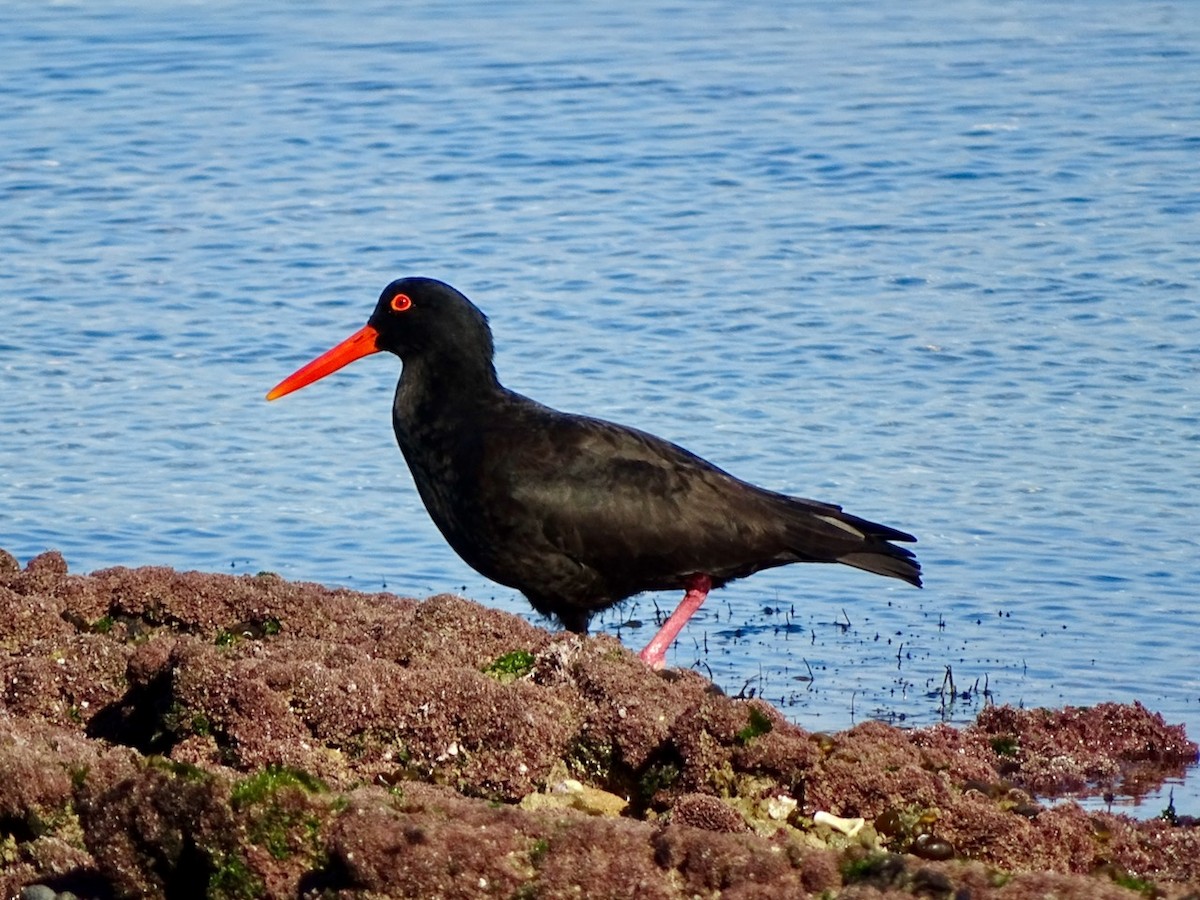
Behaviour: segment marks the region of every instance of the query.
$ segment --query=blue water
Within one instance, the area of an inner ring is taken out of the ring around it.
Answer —
[[[1200,399],[1200,18],[1191,4],[1098,2],[556,4],[532,2],[438,4],[7,4],[0,13],[0,433],[0,545],[23,558],[59,547],[75,571],[141,563],[283,576],[416,595],[452,590],[525,614],[524,600],[467,570],[428,522],[390,435],[389,408],[398,363],[376,356],[276,404],[262,401],[269,386],[364,323],[381,286],[404,273],[438,276],[461,288],[492,316],[505,383],[551,404],[649,428],[762,485],[830,501],[918,535],[925,591],[839,567],[796,567],[761,574],[716,594],[681,640],[672,661],[708,672],[730,692],[762,693],[813,731],[877,716],[903,724],[969,721],[987,700],[1032,706],[1140,700],[1200,738]],[[677,597],[656,594],[596,623],[638,647]],[[1175,792],[1178,812],[1200,813],[1195,776]],[[963,698],[940,700],[947,665]]]

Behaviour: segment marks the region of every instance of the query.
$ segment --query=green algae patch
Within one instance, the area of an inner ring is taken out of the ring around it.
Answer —
[[[533,670],[535,659],[533,654],[525,650],[515,650],[499,657],[481,670],[486,674],[494,678],[501,683],[508,683],[524,677]]]
[[[267,850],[274,859],[284,860],[300,852],[315,856],[319,853],[323,803],[320,810],[310,802],[309,795],[326,793],[328,788],[319,778],[297,769],[273,765],[233,785],[230,797],[231,807],[247,816],[247,834],[251,841]]]
[[[755,706],[749,706],[749,721],[746,727],[737,732],[737,740],[744,745],[748,744],[756,738],[773,731],[773,724],[768,716]]]
[[[261,880],[252,872],[244,858],[238,853],[214,852],[210,860],[212,870],[206,893],[208,897],[214,900],[252,900],[264,896],[264,886]]]

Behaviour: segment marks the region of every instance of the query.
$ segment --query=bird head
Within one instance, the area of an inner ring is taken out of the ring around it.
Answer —
[[[424,356],[452,365],[462,360],[482,360],[490,367],[493,351],[492,339],[486,316],[456,289],[440,281],[422,277],[411,277],[395,280],[382,291],[374,311],[365,326],[282,381],[267,394],[267,400],[273,400],[306,386],[365,356],[387,350],[407,361]]]

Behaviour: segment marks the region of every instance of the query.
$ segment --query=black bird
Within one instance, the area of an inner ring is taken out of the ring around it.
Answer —
[[[470,566],[488,578],[521,591],[537,611],[556,618],[569,630],[584,633],[593,614],[643,591],[685,589],[684,600],[640,655],[650,666],[663,667],[665,651],[711,589],[767,568],[799,562],[838,562],[921,586],[920,567],[912,552],[889,541],[915,542],[913,535],[842,512],[840,506],[779,494],[744,482],[671,442],[631,427],[555,410],[501,386],[495,371],[493,339],[486,316],[455,288],[433,279],[414,277],[394,281],[385,288],[366,326],[277,385],[266,397],[269,401],[301,388],[361,357],[383,350],[401,357],[402,369],[393,404],[394,433],[428,513],[451,546]]]

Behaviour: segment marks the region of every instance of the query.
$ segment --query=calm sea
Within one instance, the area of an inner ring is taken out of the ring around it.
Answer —
[[[452,590],[524,614],[524,600],[467,570],[430,525],[392,440],[388,410],[399,363],[376,356],[275,405],[262,401],[270,385],[363,324],[382,285],[406,273],[438,276],[460,287],[492,317],[505,383],[557,407],[614,418],[668,436],[752,482],[822,500],[918,534],[925,591],[839,567],[794,567],[762,574],[716,594],[678,644],[673,662],[709,673],[729,692],[765,695],[810,730],[835,730],[874,716],[901,724],[969,721],[985,702],[1056,706],[1139,700],[1200,737],[1200,178],[1200,19],[1191,3],[1060,2],[559,3],[239,3],[8,3],[0,13],[0,545],[22,558],[58,547],[77,573],[120,564],[253,572],[418,595]],[[639,647],[677,596],[653,595],[597,622]],[[1200,813],[1196,777],[1174,790],[1179,813]]]

